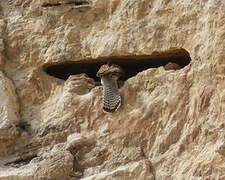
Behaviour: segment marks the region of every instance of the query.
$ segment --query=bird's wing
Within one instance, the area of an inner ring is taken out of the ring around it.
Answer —
[[[118,90],[117,82],[114,80],[113,80],[106,76],[107,77],[102,77],[102,82],[104,86],[104,95],[103,110],[107,112],[114,112],[120,107],[121,103],[121,97]]]

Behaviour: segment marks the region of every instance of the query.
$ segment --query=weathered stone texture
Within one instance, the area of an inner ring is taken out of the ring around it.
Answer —
[[[69,173],[72,172],[73,164],[73,156],[67,151],[57,151],[59,152],[51,153],[52,154],[48,157],[47,157],[39,163],[38,167],[35,172],[33,177],[35,180],[50,179],[68,179],[69,177]]]
[[[81,0],[18,0],[14,1],[0,0],[0,7],[0,153],[0,179],[15,180],[23,180],[32,177],[46,179],[163,179],[225,179],[225,34],[225,2],[208,0],[203,1],[163,0]],[[191,61],[186,67],[173,66],[149,68],[126,80],[120,90],[122,97],[122,105],[117,112],[111,114],[102,112],[102,98],[103,88],[93,79],[83,74],[77,75],[72,75],[66,80],[55,78],[44,71],[45,67],[62,63],[75,62],[91,63],[100,61],[104,58],[119,57],[129,57],[134,58],[139,55],[148,55],[152,57],[163,55],[173,59],[173,53],[182,50],[189,53]]]
[[[14,143],[15,143],[16,139],[20,136],[20,130],[17,126],[19,123],[19,109],[18,98],[15,91],[15,88],[12,82],[5,76],[3,72],[0,71],[0,103],[0,147],[1,145],[0,152],[1,156],[4,156],[8,154],[8,151],[12,151],[12,149],[10,148],[16,149],[10,146]]]

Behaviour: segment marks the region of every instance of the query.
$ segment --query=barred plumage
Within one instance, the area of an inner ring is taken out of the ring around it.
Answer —
[[[119,93],[116,80],[113,79],[108,76],[103,76],[101,79],[101,81],[104,86],[104,95],[103,106],[103,110],[107,112],[115,112],[119,107],[121,103],[121,97]]]
[[[109,66],[109,64],[101,66],[101,67],[98,72],[97,75],[98,76],[101,78],[101,82],[104,87],[104,95],[103,106],[103,110],[106,112],[114,112],[120,107],[121,103],[121,97],[118,90],[117,80],[123,73],[122,69],[118,66],[114,65]]]

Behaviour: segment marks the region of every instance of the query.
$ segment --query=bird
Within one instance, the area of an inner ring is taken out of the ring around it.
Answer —
[[[96,75],[96,76],[101,78],[101,83],[103,86],[103,95],[104,93],[103,102],[103,111],[112,113],[116,111],[117,111],[121,104],[121,96],[119,92],[118,87],[117,81],[120,77],[124,75],[124,71],[122,69],[119,65],[107,63],[101,66]]]

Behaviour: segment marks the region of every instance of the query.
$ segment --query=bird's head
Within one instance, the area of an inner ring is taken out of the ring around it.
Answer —
[[[96,75],[96,76],[101,78],[103,76],[107,76],[115,80],[118,80],[120,76],[123,76],[124,74],[124,72],[120,66],[114,64],[110,65],[109,64],[105,64],[103,65],[102,65]]]

